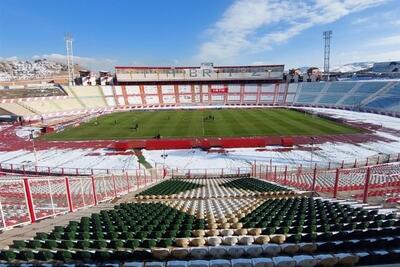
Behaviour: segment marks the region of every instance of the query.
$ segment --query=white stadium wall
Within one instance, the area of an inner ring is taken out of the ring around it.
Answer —
[[[284,65],[272,65],[250,66],[240,66],[216,67],[208,64],[207,66],[197,67],[116,67],[115,69],[117,80],[120,82],[166,82],[189,81],[189,82],[202,81],[208,82],[213,81],[231,81],[235,80],[239,81],[248,80],[283,80]]]
[[[69,94],[65,96],[37,97],[0,100],[0,108],[17,115],[21,115],[27,118],[42,116],[60,116],[91,111],[132,108],[172,106],[242,105],[310,106],[319,107],[340,108],[372,112],[396,116],[400,116],[400,81],[372,81],[368,82],[293,83],[289,84],[284,83],[220,84],[155,85],[85,86],[68,86],[63,89]]]

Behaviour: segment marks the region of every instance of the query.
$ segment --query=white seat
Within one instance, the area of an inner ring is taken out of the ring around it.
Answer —
[[[232,259],[231,262],[232,267],[250,267],[254,266],[252,265],[252,261],[251,259],[247,259],[240,258],[236,259]]]
[[[231,262],[229,260],[221,259],[216,259],[214,260],[210,260],[210,265],[208,266],[213,267],[231,267]]]
[[[145,263],[145,267],[163,267],[165,266],[165,262],[157,261],[150,261],[152,262],[147,262]]]
[[[227,245],[231,246],[236,244],[238,242],[238,238],[234,236],[227,236],[229,237],[225,237],[223,238],[223,242],[226,246]]]
[[[167,263],[167,267],[186,267],[188,266],[188,262],[186,261],[168,261]]]
[[[296,267],[296,263],[292,257],[284,256],[277,256],[279,257],[274,257],[273,260],[275,264],[275,267]]]
[[[252,236],[240,236],[239,239],[239,243],[243,245],[250,245],[254,243],[254,237]]]
[[[187,266],[190,267],[209,267],[209,261],[205,260],[191,260],[189,261]]]
[[[221,244],[222,243],[222,239],[219,237],[209,237],[207,240],[207,244],[211,246],[217,246]]]
[[[123,264],[125,265],[123,266],[130,267],[141,267],[145,264],[142,262],[127,262]]]
[[[274,267],[274,263],[272,259],[270,258],[253,258],[252,261],[254,267]]]

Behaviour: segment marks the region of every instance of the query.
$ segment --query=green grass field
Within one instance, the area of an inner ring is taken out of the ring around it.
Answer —
[[[115,113],[97,118],[98,126],[94,120],[74,128],[70,128],[58,133],[44,135],[42,138],[46,140],[84,140],[119,139],[152,138],[159,133],[162,138],[175,137],[217,137],[289,135],[317,135],[340,134],[348,134],[360,132],[360,130],[352,127],[292,110],[279,108],[267,109],[224,109],[202,110],[138,111]],[[214,120],[203,120],[210,115],[214,116]],[[139,127],[137,131],[132,128],[136,123]]]

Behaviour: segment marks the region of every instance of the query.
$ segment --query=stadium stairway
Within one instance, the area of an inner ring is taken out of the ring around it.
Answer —
[[[314,100],[312,104],[317,104],[320,100],[326,93],[330,85],[329,83],[326,83],[324,87],[322,89],[319,94]]]
[[[345,99],[346,99],[352,96],[362,85],[361,83],[357,83],[353,88],[341,97],[341,99],[335,104],[341,105]]]
[[[110,106],[107,102],[102,88],[100,87],[102,86],[97,86],[98,88],[99,93],[101,96],[101,98],[103,102],[105,107],[109,107]]]
[[[73,96],[79,103],[82,107],[83,109],[87,108],[83,101],[81,100],[73,89],[72,87],[65,87],[65,89],[69,96]]]

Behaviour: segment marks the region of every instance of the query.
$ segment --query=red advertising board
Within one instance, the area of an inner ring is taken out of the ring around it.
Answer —
[[[228,88],[226,87],[222,88],[211,88],[211,93],[228,93]]]

